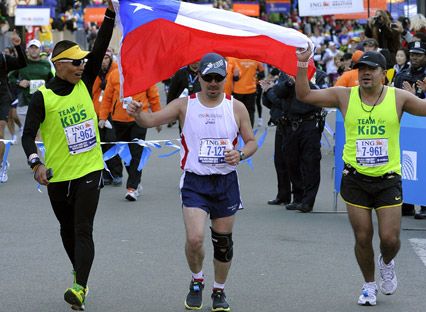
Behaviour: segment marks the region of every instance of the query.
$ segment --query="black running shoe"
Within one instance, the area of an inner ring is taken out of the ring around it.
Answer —
[[[213,289],[213,293],[212,293],[211,297],[213,301],[212,306],[212,312],[227,311],[231,311],[229,305],[226,300],[226,296],[223,290],[224,289]]]
[[[204,287],[203,280],[192,280],[189,287],[189,292],[186,298],[185,303],[185,308],[189,310],[198,310],[202,309],[202,292]]]

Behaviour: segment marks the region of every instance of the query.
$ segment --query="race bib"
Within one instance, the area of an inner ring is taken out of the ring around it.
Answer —
[[[94,124],[94,120],[90,119],[79,124],[74,125],[64,128],[65,133],[70,154],[74,155],[88,151],[92,149],[96,146],[96,134]]]
[[[43,80],[30,80],[30,89],[29,93],[32,94],[36,92],[41,86],[45,85],[45,81]]]
[[[388,151],[388,139],[383,138],[379,139],[372,139],[356,140],[356,160],[359,165],[367,167],[375,167],[384,165],[389,162]]]
[[[198,156],[199,163],[206,164],[221,164],[225,163],[225,150],[232,149],[232,145],[229,139],[200,139],[200,147],[199,151]]]

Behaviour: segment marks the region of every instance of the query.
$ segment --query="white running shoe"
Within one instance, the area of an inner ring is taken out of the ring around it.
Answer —
[[[139,184],[136,190],[131,188],[128,188],[126,193],[125,198],[126,199],[130,201],[136,201],[141,194],[143,189],[141,185]]]
[[[0,183],[6,183],[8,180],[7,169],[8,171],[9,164],[7,161],[6,164],[7,165],[0,167]]]
[[[358,303],[359,305],[370,306],[375,306],[376,304],[376,298],[378,291],[376,283],[365,283],[362,288],[360,298],[359,296]]]
[[[381,292],[386,295],[391,295],[396,291],[397,287],[397,279],[395,271],[395,261],[393,260],[388,264],[386,265],[383,261],[382,255],[379,255],[378,261],[379,273],[380,277],[379,282],[379,287]]]
[[[12,140],[11,138],[12,142],[12,145],[17,145],[19,142],[16,134],[15,134],[13,135],[12,136]]]

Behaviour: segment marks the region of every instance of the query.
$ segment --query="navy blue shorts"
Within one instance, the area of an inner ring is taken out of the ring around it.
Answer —
[[[243,208],[240,196],[238,177],[236,171],[234,171],[226,175],[199,175],[185,171],[181,180],[181,192],[182,204],[184,207],[199,208],[210,214],[210,219],[214,219],[226,217],[234,215],[238,210]]]

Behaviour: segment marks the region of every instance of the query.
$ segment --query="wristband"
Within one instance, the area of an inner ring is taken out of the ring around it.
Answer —
[[[42,163],[38,155],[39,154],[33,153],[28,158],[28,163],[33,171],[37,169],[38,165],[42,164]]]
[[[309,62],[310,61],[305,62],[297,61],[297,67],[302,68],[308,68]]]

